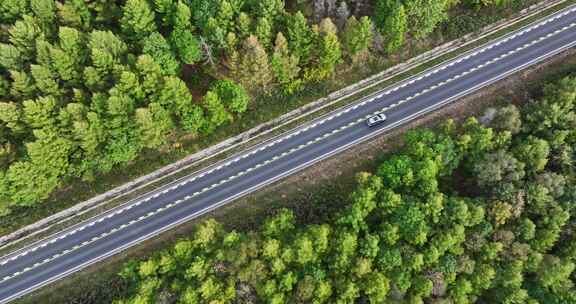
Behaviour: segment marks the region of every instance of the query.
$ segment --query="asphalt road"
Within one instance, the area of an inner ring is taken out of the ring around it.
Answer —
[[[21,250],[0,258],[0,303],[8,302],[114,254],[157,234],[209,211],[359,143],[431,111],[533,64],[537,63],[576,44],[576,8],[571,7],[566,10],[443,64],[362,100],[351,106],[333,112],[315,121],[273,139],[251,150],[246,151],[168,186],[161,188],[138,199],[61,232]],[[389,119],[378,127],[368,128],[365,123],[366,118],[377,112],[385,112]]]

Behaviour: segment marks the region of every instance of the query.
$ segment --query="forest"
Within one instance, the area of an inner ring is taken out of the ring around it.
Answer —
[[[448,19],[448,12],[454,8],[474,10],[484,6],[504,6],[521,0],[418,0],[337,1],[333,0],[295,1],[269,0],[98,0],[2,0],[0,4],[0,216],[6,216],[15,209],[32,207],[45,200],[57,189],[74,179],[93,181],[95,176],[127,165],[147,150],[168,149],[178,136],[205,137],[219,128],[241,118],[259,96],[274,94],[291,95],[308,85],[337,76],[338,66],[346,64],[363,64],[368,56],[386,56],[400,50],[407,39],[423,39]]]
[[[357,187],[350,195],[349,204],[329,220],[318,223],[297,225],[294,213],[286,208],[266,219],[257,230],[245,232],[229,231],[213,219],[197,224],[190,238],[178,241],[173,247],[157,252],[146,260],[128,262],[119,274],[129,285],[126,296],[114,303],[426,303],[443,304],[454,303],[559,304],[576,303],[575,273],[576,261],[575,209],[576,77],[567,77],[547,84],[538,98],[519,107],[509,104],[487,112],[480,118],[470,118],[459,124],[449,119],[434,129],[415,129],[405,134],[402,148],[385,155],[375,171],[357,173]]]

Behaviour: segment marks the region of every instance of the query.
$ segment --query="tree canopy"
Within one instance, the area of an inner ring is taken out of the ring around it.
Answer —
[[[352,65],[367,65],[379,55],[387,55],[399,51],[408,39],[426,37],[441,25],[455,1],[407,0],[377,0],[373,16],[362,16],[361,3],[327,0],[315,1],[313,5],[324,13],[311,19],[306,10],[299,11],[279,0],[104,0],[94,1],[72,0],[2,0],[0,4],[0,166],[1,209],[5,214],[15,207],[33,206],[45,200],[57,189],[77,178],[92,182],[95,176],[132,163],[147,149],[168,150],[172,145],[179,146],[181,138],[195,138],[201,141],[218,129],[238,120],[254,105],[250,100],[268,95],[288,96],[346,73]],[[555,162],[541,142],[536,141],[512,154],[516,160],[535,163]],[[34,167],[35,158],[44,153],[60,159],[55,166]],[[464,1],[466,6],[504,5],[506,1]],[[499,126],[517,133],[522,126],[511,119]],[[537,119],[553,109],[542,109],[527,120]],[[556,151],[557,145],[544,136],[549,143],[549,153]],[[525,173],[533,175],[541,173],[539,169]],[[519,157],[523,150],[529,154],[528,158]],[[556,124],[554,117],[543,124]],[[547,136],[563,137],[562,132]],[[26,180],[34,181],[33,185],[25,185]],[[383,42],[386,48],[374,48]]]
[[[127,263],[120,274],[131,286],[129,295],[116,303],[157,302],[168,294],[177,301],[233,303],[258,300],[267,303],[498,303],[572,303],[576,298],[574,281],[576,250],[572,228],[574,224],[574,165],[557,157],[574,144],[575,136],[546,137],[561,131],[575,132],[571,121],[552,119],[558,112],[548,110],[563,108],[568,115],[573,115],[576,89],[573,78],[567,78],[547,87],[542,98],[521,109],[510,106],[499,108],[491,123],[494,129],[471,118],[461,124],[448,121],[435,130],[417,129],[406,133],[401,149],[385,154],[374,173],[362,172],[357,174],[357,184],[344,209],[321,223],[297,224],[296,214],[284,208],[266,219],[258,230],[245,232],[229,231],[212,219],[198,224],[189,239],[178,241],[173,247],[156,253],[143,261]],[[556,122],[545,129],[541,120]]]

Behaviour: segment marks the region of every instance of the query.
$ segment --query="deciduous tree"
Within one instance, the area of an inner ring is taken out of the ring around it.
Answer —
[[[505,107],[500,108],[497,112],[491,123],[492,127],[499,131],[509,131],[513,134],[518,133],[521,129],[522,123],[519,109],[514,105],[510,105]]]
[[[525,174],[524,169],[525,165],[510,154],[501,150],[494,153],[487,154],[484,159],[476,164],[474,171],[477,175],[476,179],[480,185],[487,186],[494,185],[501,182],[514,182],[519,180],[524,177]]]
[[[532,136],[528,136],[526,139],[515,148],[514,154],[518,160],[522,161],[525,164],[527,171],[535,173],[544,170],[548,161],[550,150],[548,143],[544,140]]]

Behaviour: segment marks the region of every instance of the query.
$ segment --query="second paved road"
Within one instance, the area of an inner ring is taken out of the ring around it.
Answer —
[[[5,303],[70,274],[199,215],[288,175],[385,131],[433,110],[524,68],[539,62],[576,44],[576,9],[571,7],[562,12],[544,19],[530,26],[385,90],[297,129],[192,176],[146,195],[135,201],[57,234],[41,242],[0,259],[0,303]],[[388,117],[387,123],[377,128],[368,128],[365,123],[366,118],[377,112],[384,112]]]

